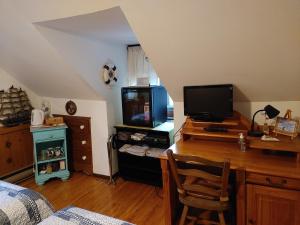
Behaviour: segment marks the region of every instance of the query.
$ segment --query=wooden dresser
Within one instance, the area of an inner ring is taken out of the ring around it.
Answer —
[[[87,174],[91,175],[93,172],[92,148],[91,129],[91,118],[89,117],[70,116],[64,115],[54,115],[57,116],[62,116],[64,119],[64,121],[69,128],[67,134],[69,154],[69,166],[70,170],[81,171]]]
[[[32,134],[31,136],[29,125],[21,125],[13,127],[7,128],[1,127],[0,130],[0,177],[6,177],[10,175],[26,169],[32,167],[33,163],[33,147]]]

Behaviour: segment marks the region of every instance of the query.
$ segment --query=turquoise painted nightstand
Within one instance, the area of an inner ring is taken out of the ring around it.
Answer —
[[[63,180],[67,180],[70,175],[68,168],[68,163],[66,137],[66,132],[67,126],[63,124],[62,126],[50,127],[31,127],[31,131],[33,135],[34,148],[35,170],[35,180],[38,185],[42,185],[48,180],[55,177]]]

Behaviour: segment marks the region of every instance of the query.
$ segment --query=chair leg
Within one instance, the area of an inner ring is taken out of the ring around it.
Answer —
[[[184,206],[181,216],[180,220],[179,225],[184,225],[187,215],[188,211],[188,208],[189,210],[188,206],[184,205]]]
[[[220,225],[226,225],[225,222],[224,216],[223,212],[218,212],[218,214]]]

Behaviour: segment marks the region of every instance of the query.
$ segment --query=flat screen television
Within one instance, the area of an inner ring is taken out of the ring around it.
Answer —
[[[226,118],[233,116],[233,84],[223,84],[221,85],[217,85],[195,86],[184,86],[184,115],[189,116],[194,120],[205,121],[217,121],[221,122]]]

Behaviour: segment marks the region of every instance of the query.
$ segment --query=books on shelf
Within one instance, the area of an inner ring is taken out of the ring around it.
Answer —
[[[158,158],[165,150],[166,149],[155,148],[151,148],[147,146],[141,146],[135,145],[125,144],[118,150],[121,152],[126,152],[133,155],[140,156],[145,156]]]

